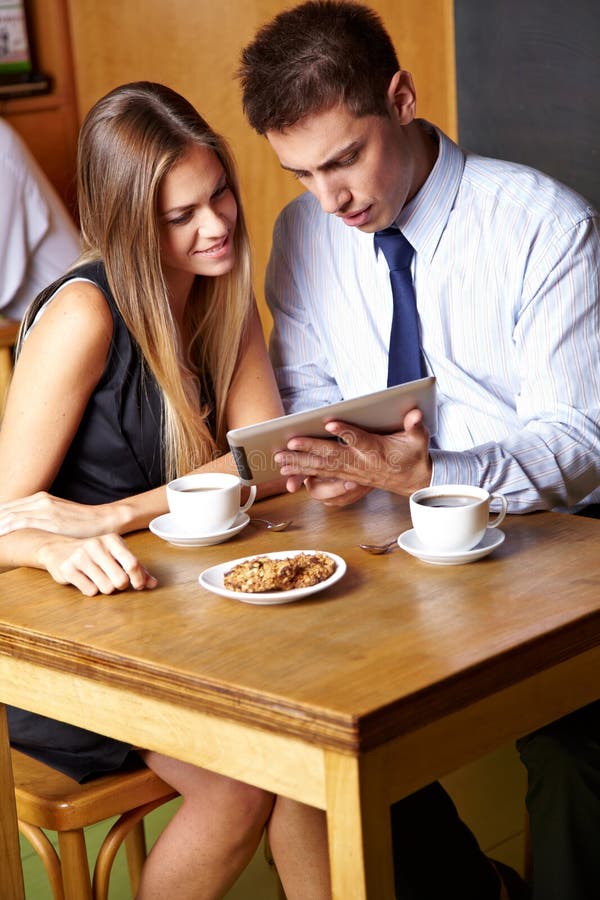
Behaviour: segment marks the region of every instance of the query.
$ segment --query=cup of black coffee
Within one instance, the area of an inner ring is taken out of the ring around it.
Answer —
[[[256,485],[251,486],[249,496],[245,504],[241,505],[241,493],[242,483],[238,476],[225,473],[194,473],[176,479],[168,483],[166,489],[168,505],[171,513],[186,533],[205,534],[222,532],[231,527],[241,512],[245,512],[253,504],[256,494]]]
[[[491,494],[484,489],[469,485],[437,485],[419,490],[412,494],[409,501],[412,522],[417,538],[424,548],[435,552],[446,553],[467,551],[478,545],[488,529],[496,527],[503,521],[507,511],[507,501],[503,495],[496,493]],[[493,500],[500,504],[500,510],[494,518],[490,520],[490,504]]]

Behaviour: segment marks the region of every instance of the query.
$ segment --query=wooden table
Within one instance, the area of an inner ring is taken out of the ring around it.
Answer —
[[[230,542],[208,548],[176,549],[146,532],[131,536],[129,542],[161,583],[156,591],[87,600],[70,588],[54,585],[45,573],[20,569],[0,576],[0,699],[181,758],[327,810],[334,896],[339,900],[393,897],[388,807],[392,801],[512,739],[598,697],[600,678],[600,522],[548,513],[506,518],[506,542],[490,556],[471,565],[444,567],[427,565],[397,550],[384,556],[369,556],[355,546],[361,541],[387,539],[408,527],[407,501],[377,492],[352,509],[329,510],[300,496],[273,498],[259,505],[257,515],[294,518],[294,528],[276,535],[250,526]],[[204,592],[196,578],[205,566],[266,550],[327,549],[345,557],[349,571],[335,587],[302,602],[268,607],[251,606]],[[1,780],[0,859],[5,900],[22,897],[6,742],[0,735]]]

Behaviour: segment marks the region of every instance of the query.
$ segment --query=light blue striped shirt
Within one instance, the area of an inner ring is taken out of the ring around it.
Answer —
[[[439,406],[439,430],[432,444],[433,484],[469,482],[506,495],[511,513],[547,508],[572,509],[600,500],[600,238],[597,214],[581,197],[535,169],[465,153],[439,131],[439,157],[425,185],[401,213],[396,222],[416,250],[413,269],[423,351],[429,372],[436,376]],[[375,253],[373,237],[322,211],[316,199],[306,192],[286,207],[276,222],[265,292],[275,321],[270,348],[286,410],[292,412],[379,390],[386,386],[392,303],[388,269],[383,255]]]

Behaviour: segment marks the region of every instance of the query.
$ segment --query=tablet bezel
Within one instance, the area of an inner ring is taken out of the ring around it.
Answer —
[[[404,417],[410,409],[417,407],[423,411],[425,425],[432,436],[437,431],[436,380],[434,376],[427,377],[361,396],[340,401],[318,408],[303,411],[230,430],[226,435],[241,478],[245,484],[258,484],[281,477],[279,467],[274,463],[273,454],[287,447],[287,443],[293,436],[307,436],[335,440],[325,429],[325,424],[336,419],[382,435],[401,431]]]

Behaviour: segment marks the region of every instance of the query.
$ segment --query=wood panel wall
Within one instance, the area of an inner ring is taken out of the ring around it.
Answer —
[[[84,114],[99,97],[121,82],[146,78],[165,82],[188,97],[231,144],[238,162],[244,201],[255,254],[256,290],[266,329],[271,325],[262,297],[262,286],[274,219],[281,207],[301,189],[289,174],[282,172],[265,140],[252,133],[242,114],[239,87],[234,75],[241,50],[260,25],[282,9],[294,4],[275,0],[227,0],[221,5],[209,0],[146,0],[128,3],[117,0],[30,0],[34,36],[41,68],[54,79],[51,94],[0,102],[0,112],[20,133],[70,209],[74,211],[74,180],[77,130]],[[453,0],[402,0],[371,0],[370,5],[380,13],[397,47],[402,66],[414,74],[419,98],[419,114],[432,119],[455,138],[457,129],[454,54]]]
[[[185,95],[231,144],[238,163],[247,218],[255,252],[256,290],[266,329],[270,324],[262,299],[263,274],[269,251],[273,222],[280,208],[300,190],[290,175],[281,170],[265,140],[252,133],[241,112],[239,85],[234,77],[241,48],[251,39],[259,25],[281,10],[294,4],[269,0],[163,0],[147,0],[125,3],[121,0],[67,0],[73,43],[78,104],[81,117],[101,95],[120,83],[141,79],[162,81]],[[456,131],[453,14],[453,0],[372,0],[370,5],[381,14],[398,50],[401,64],[414,74],[419,95],[419,114],[430,118],[455,137]]]

